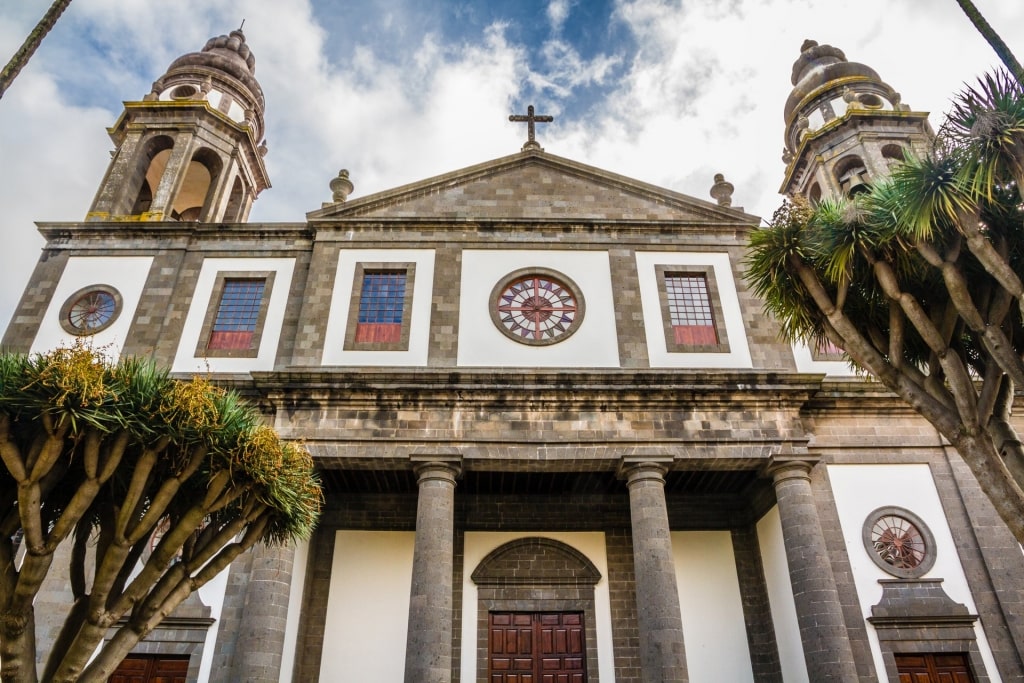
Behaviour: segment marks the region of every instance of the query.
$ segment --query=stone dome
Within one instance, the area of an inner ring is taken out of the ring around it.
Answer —
[[[786,147],[791,152],[795,152],[802,135],[816,130],[832,119],[843,116],[850,108],[880,109],[893,110],[899,107],[899,95],[870,67],[860,63],[848,61],[842,50],[829,45],[821,45],[812,40],[806,40],[801,47],[801,53],[793,65],[791,80],[793,88],[785,104],[784,117],[786,124]]]
[[[219,71],[239,82],[246,87],[261,110],[266,106],[262,89],[255,77],[255,58],[246,42],[245,37],[241,30],[234,30],[229,34],[211,38],[200,52],[186,54],[178,58],[171,63],[163,80],[182,71],[207,70]]]
[[[265,103],[263,91],[255,77],[255,58],[241,30],[233,30],[229,34],[211,38],[200,52],[189,53],[175,59],[164,74],[154,84],[154,98],[184,100],[200,98],[208,100],[215,109],[219,108],[235,121],[251,125],[258,140],[262,134]]]
[[[788,122],[797,106],[805,97],[831,82],[854,77],[876,82],[887,90],[892,89],[883,82],[875,70],[863,64],[848,61],[842,50],[829,45],[820,45],[812,40],[806,40],[801,48],[801,53],[792,68],[791,82],[794,87],[785,105],[784,118]]]

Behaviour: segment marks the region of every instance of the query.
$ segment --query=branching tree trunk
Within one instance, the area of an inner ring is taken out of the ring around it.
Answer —
[[[126,654],[181,603],[257,542],[280,542],[309,534],[318,514],[321,496],[307,452],[279,440],[252,409],[202,379],[179,383],[147,364],[130,360],[113,367],[102,362],[88,349],[77,347],[34,358],[0,354],[0,499],[9,505],[0,510],[0,677],[6,683],[34,683],[37,679],[33,604],[60,545],[70,544],[69,576],[74,602],[43,667],[43,681],[106,681]],[[20,528],[24,532],[25,556],[17,567],[11,535]]]
[[[70,4],[71,0],[55,0],[19,49],[0,73],[0,99],[16,77],[39,47],[43,39],[53,27],[58,19]]]

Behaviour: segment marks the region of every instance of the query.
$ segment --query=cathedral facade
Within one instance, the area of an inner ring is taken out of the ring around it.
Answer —
[[[346,171],[332,181],[333,200],[295,224],[248,223],[252,201],[270,185],[264,163],[263,98],[246,38],[237,30],[174,62],[142,100],[128,103],[111,131],[116,151],[85,221],[39,225],[48,242],[2,342],[6,349],[37,353],[85,336],[115,354],[147,356],[183,375],[204,372],[252,399],[283,437],[303,440],[318,463],[327,497],[323,520],[311,540],[293,547],[254,549],[186,603],[135,650],[116,680],[468,683],[588,683],[797,681],[1024,681],[1024,555],[958,456],[931,426],[874,381],[851,373],[836,350],[785,344],[743,278],[745,247],[760,219],[731,206],[732,185],[717,175],[707,202],[548,153],[535,140],[531,107],[527,143],[512,155],[356,199]],[[857,192],[930,137],[926,114],[912,111],[875,72],[832,47],[806,42],[793,69],[793,94],[786,105],[783,193],[810,198]],[[44,652],[64,605],[59,581],[36,602]]]

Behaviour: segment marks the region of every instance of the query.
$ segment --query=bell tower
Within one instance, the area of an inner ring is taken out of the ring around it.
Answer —
[[[117,147],[86,220],[229,222],[245,222],[256,196],[270,185],[264,163],[264,94],[254,76],[255,60],[240,29],[209,40],[201,52],[187,54],[175,60],[142,101],[125,102],[123,113],[108,132]]]
[[[873,179],[887,175],[890,164],[902,160],[908,152],[928,150],[933,134],[925,112],[913,112],[908,105],[902,103],[900,95],[868,66],[847,60],[843,52],[837,48],[808,40],[801,46],[801,54],[794,64],[791,81],[794,87],[785,105],[785,146],[782,160],[788,165],[780,192],[788,196],[802,196],[815,204],[824,197],[851,196],[868,189]]]

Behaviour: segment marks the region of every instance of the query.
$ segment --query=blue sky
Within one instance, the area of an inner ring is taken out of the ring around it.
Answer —
[[[139,100],[177,55],[201,49],[207,38],[228,32],[243,21],[267,101],[268,169],[274,186],[262,194],[251,213],[252,221],[298,221],[329,198],[328,182],[341,167],[350,169],[356,197],[519,151],[526,131],[506,119],[531,103],[556,121],[538,128],[538,139],[547,151],[705,199],[717,171],[736,185],[734,204],[768,217],[780,200],[783,105],[790,89],[790,70],[805,37],[837,46],[851,59],[873,66],[915,110],[931,111],[936,126],[953,93],[997,62],[995,56],[951,0],[463,0],[75,0],[32,61],[0,102],[0,205],[4,210],[4,249],[0,251],[0,328],[4,328],[43,245],[32,222],[82,220],[105,170],[112,146],[105,131],[119,115],[122,100]],[[49,0],[9,0],[0,7],[0,59],[8,59],[49,4]],[[975,1],[1019,56],[1024,57],[1024,2],[1003,0]]]

